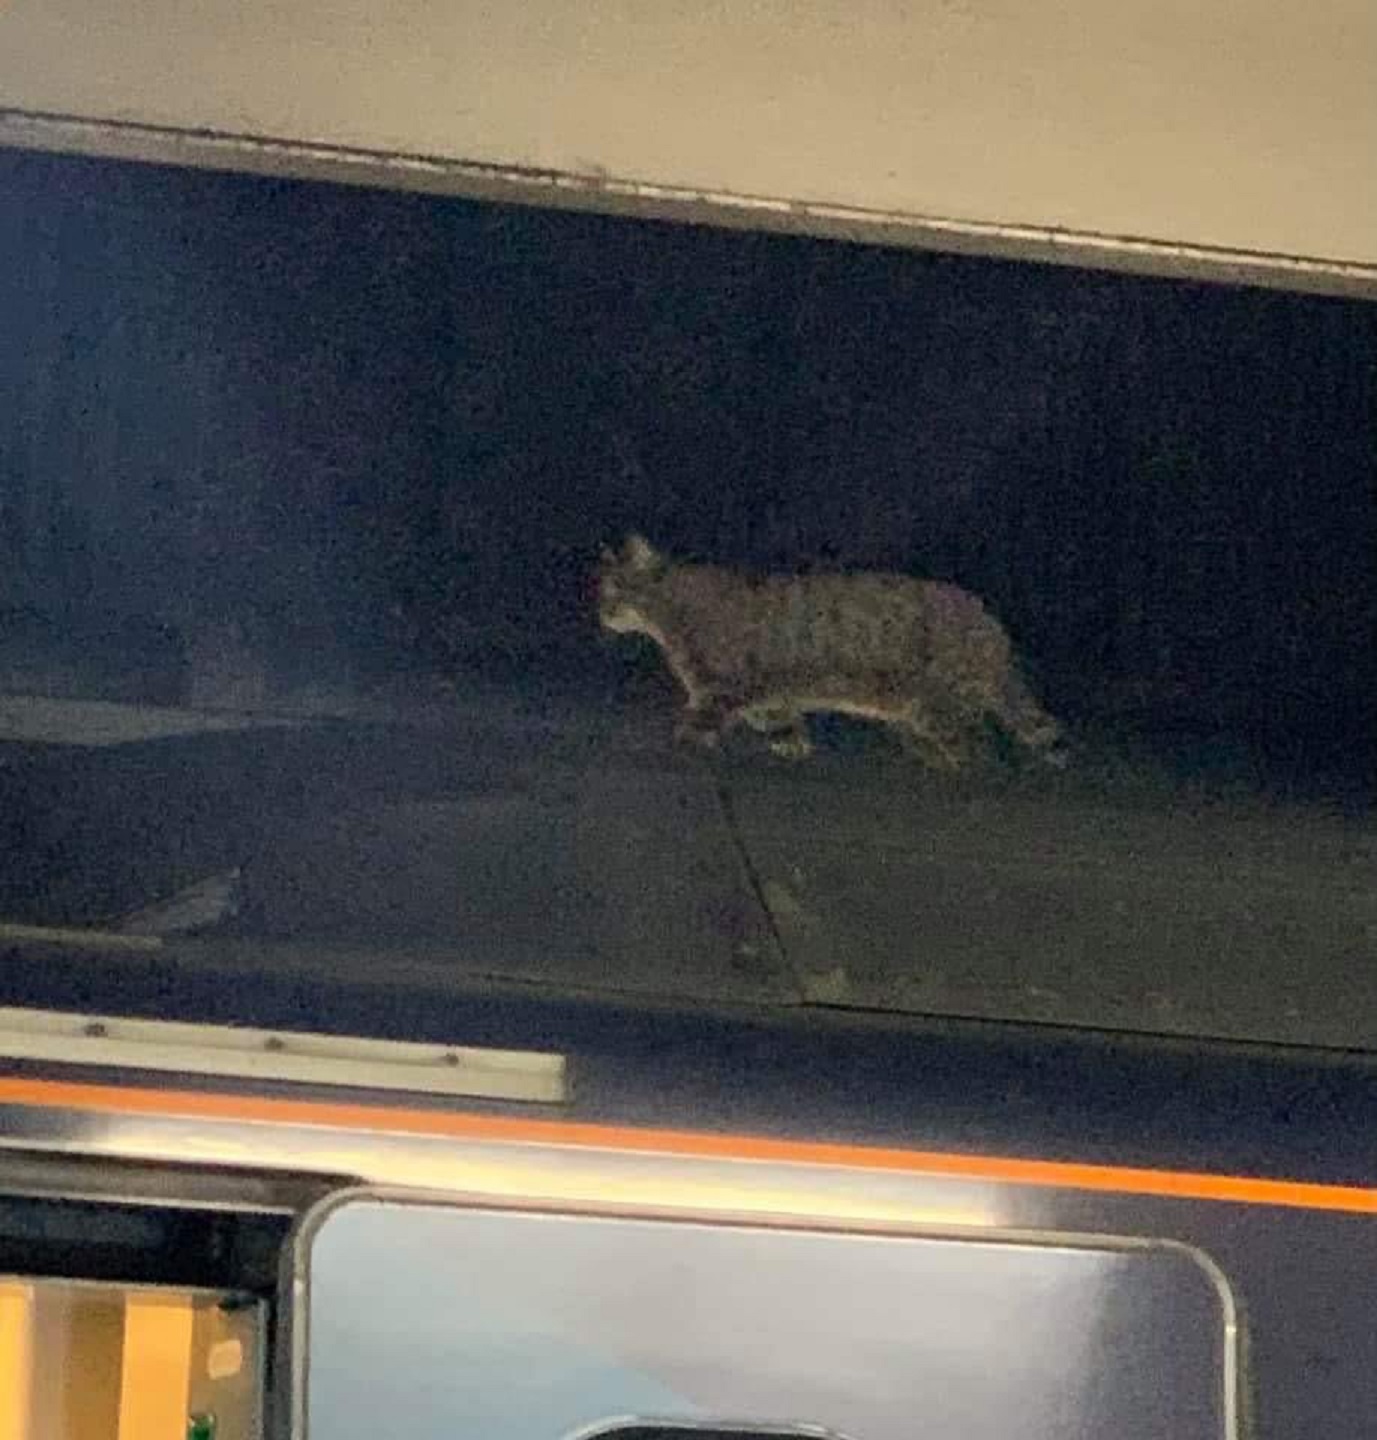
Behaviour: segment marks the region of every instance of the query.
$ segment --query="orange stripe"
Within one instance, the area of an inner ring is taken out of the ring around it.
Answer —
[[[848,1167],[1020,1185],[1369,1214],[1377,1214],[1377,1188],[1320,1184],[1238,1176],[795,1141],[744,1135],[728,1135],[409,1109],[380,1105],[143,1088],[0,1076],[0,1105],[43,1107],[100,1113],[319,1127],[350,1131],[477,1141],[569,1146],[718,1159],[734,1159]]]

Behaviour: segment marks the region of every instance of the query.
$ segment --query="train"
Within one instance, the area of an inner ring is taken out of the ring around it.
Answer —
[[[0,1021],[0,1238],[11,1351],[29,1333],[27,1380],[8,1389],[11,1412],[27,1393],[29,1435],[61,1433],[55,1414],[87,1388],[81,1434],[126,1434],[133,1377],[155,1373],[184,1423],[221,1438],[369,1434],[390,1423],[422,1436],[961,1435],[1204,1437],[1362,1433],[1377,1383],[1366,1295],[1377,1187],[1370,1155],[1371,1067],[1360,1059],[980,1024],[821,1014],[794,1018],[511,998],[448,1005],[445,1043],[383,1037],[425,1034],[426,994],[381,1008],[367,993],[312,993],[310,1011],[333,1028],[302,1032],[299,984],[260,995],[256,1028],[129,1017],[156,1007],[155,984],[128,986],[120,1017],[10,1009]],[[44,1315],[64,1315],[64,1360],[43,1355]],[[160,1302],[181,1339],[145,1328]],[[120,1323],[82,1320],[115,1303]]]

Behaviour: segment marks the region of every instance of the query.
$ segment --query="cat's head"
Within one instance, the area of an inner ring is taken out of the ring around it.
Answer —
[[[643,535],[634,532],[628,535],[619,552],[605,546],[601,552],[598,576],[598,611],[601,624],[608,630],[620,633],[644,632],[646,628],[645,606],[666,568],[666,560]]]

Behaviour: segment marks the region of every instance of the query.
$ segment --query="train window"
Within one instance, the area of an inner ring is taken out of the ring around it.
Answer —
[[[1366,1044],[1377,979],[1336,937],[1367,934],[1377,841],[1357,821],[1374,811],[1377,583],[1372,387],[1377,307],[1348,302],[308,183],[6,151],[0,168],[0,944],[44,957],[5,968],[9,1002],[95,988],[165,1006],[160,966],[191,955],[214,1013],[251,1015],[295,971],[361,987],[397,974],[399,1038],[427,1039],[442,1022],[405,990],[466,980],[722,1002],[847,1006],[1339,1046]],[[715,657],[681,683],[655,635],[677,654]],[[1258,971],[1289,977],[1305,950],[1304,987],[1258,986]]]
[[[76,1156],[33,1156],[6,1150],[0,1194],[0,1440],[259,1440],[265,1418],[272,1322],[281,1251],[294,1214],[318,1189],[218,1173],[172,1171],[149,1164],[88,1164]]]
[[[297,1234],[290,1332],[298,1393],[295,1440],[370,1440],[404,1410],[411,1440],[479,1434],[513,1440],[612,1434],[623,1440],[671,1440],[673,1426],[705,1425],[714,1437],[787,1426],[879,1440],[908,1440],[916,1431],[971,1440],[1063,1440],[1067,1434],[1113,1434],[1117,1440],[1227,1440],[1235,1434],[1235,1317],[1227,1288],[1207,1263],[1180,1247],[818,1232],[659,1220],[478,1210],[359,1195],[315,1211]]]
[[[5,1440],[256,1440],[261,1416],[262,1306],[229,1294],[149,1286],[126,1286],[13,1276],[0,1278],[0,1436]]]

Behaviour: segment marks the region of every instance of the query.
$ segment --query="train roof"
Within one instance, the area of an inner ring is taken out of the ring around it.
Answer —
[[[460,996],[473,991],[740,1011],[883,1013],[1349,1049],[1371,1048],[1377,981],[1361,959],[1377,930],[1377,899],[1364,880],[1377,860],[1377,833],[1368,817],[1317,797],[1282,799],[1092,769],[1047,774],[993,763],[951,780],[921,771],[879,737],[800,767],[743,747],[710,761],[669,745],[669,714],[656,719],[583,701],[556,709],[526,701],[333,718],[116,739],[118,706],[71,707],[104,715],[105,741],[57,745],[49,718],[43,744],[6,746],[8,856],[4,885],[5,1004],[31,1002],[48,957],[199,975],[247,997],[260,978],[296,976]],[[118,1008],[119,996],[93,994],[86,1009]],[[6,699],[12,727],[23,703]]]

